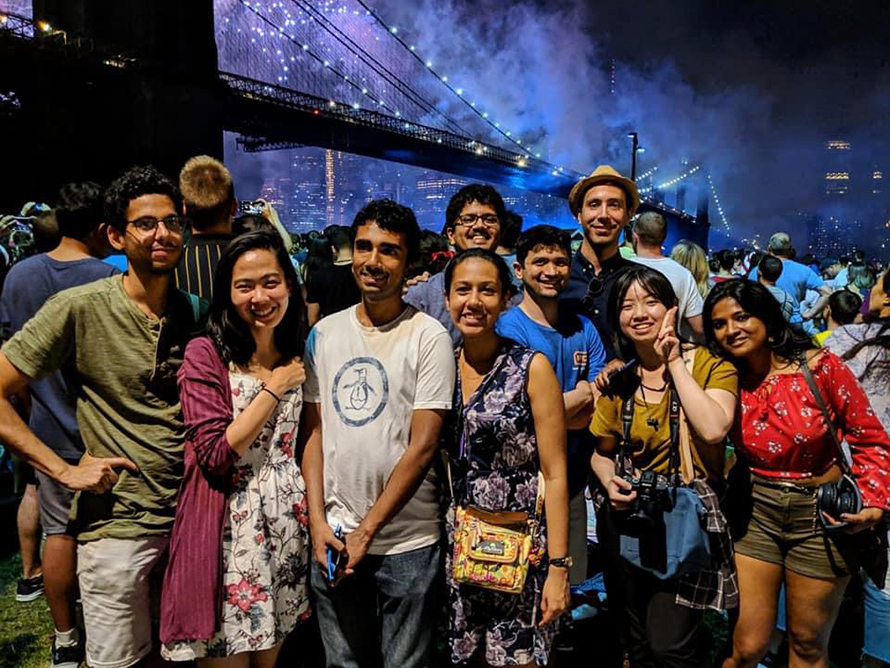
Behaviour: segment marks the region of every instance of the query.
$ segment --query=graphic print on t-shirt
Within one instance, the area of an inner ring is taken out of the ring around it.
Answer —
[[[369,357],[357,357],[345,362],[335,376],[332,389],[332,398],[334,407],[341,420],[348,426],[360,427],[374,421],[382,412],[386,406],[389,395],[389,382],[385,369],[377,359]]]

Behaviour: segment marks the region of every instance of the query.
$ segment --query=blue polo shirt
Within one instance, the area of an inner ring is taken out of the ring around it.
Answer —
[[[502,314],[496,323],[496,332],[502,337],[511,339],[545,355],[553,368],[564,393],[575,388],[580,380],[593,382],[605,364],[606,356],[605,349],[595,326],[586,317],[573,314],[564,308],[560,309],[559,321],[556,328],[540,324],[531,319],[521,308],[513,308]],[[574,497],[583,490],[587,483],[590,459],[594,440],[587,429],[567,431],[568,484],[570,497]]]

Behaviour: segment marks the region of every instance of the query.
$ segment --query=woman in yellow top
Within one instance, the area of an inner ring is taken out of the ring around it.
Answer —
[[[702,608],[734,608],[738,603],[728,530],[713,493],[722,491],[725,455],[724,440],[732,424],[737,400],[738,376],[734,367],[700,347],[682,344],[676,334],[677,298],[666,276],[642,265],[628,270],[615,283],[608,304],[610,322],[617,323],[615,347],[623,360],[637,360],[635,365],[612,379],[606,394],[599,400],[589,429],[598,441],[590,463],[607,496],[598,525],[607,560],[606,581],[612,609],[621,610],[624,616],[625,643],[634,668],[706,666],[709,652],[699,635]],[[622,520],[632,509],[637,496],[629,482],[616,473],[616,454],[629,457],[637,477],[642,470],[668,474],[676,447],[671,440],[669,399],[674,388],[688,426],[696,482],[694,486],[709,512],[709,531],[718,532],[710,544],[720,543],[718,571],[707,571],[708,579],[696,572],[676,579],[661,580],[621,558],[618,552],[618,535]],[[622,405],[632,396],[633,413],[629,443],[623,444]]]

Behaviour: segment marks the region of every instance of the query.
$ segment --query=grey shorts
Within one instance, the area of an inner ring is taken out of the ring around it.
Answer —
[[[74,493],[70,491],[54,480],[41,472],[37,471],[38,495],[40,518],[44,533],[48,535],[68,534],[69,513]]]

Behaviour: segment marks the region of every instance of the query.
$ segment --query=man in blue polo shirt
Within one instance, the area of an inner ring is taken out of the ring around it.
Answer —
[[[517,245],[514,271],[523,284],[523,297],[519,306],[502,314],[497,323],[497,334],[516,341],[546,355],[558,378],[564,393],[565,415],[568,432],[568,471],[570,506],[569,551],[572,561],[570,568],[570,584],[579,584],[586,578],[587,564],[586,535],[586,505],[584,496],[592,451],[592,438],[587,430],[594,406],[593,382],[605,363],[605,351],[598,332],[590,320],[558,305],[558,297],[568,284],[571,262],[571,247],[568,233],[551,226],[541,225],[530,228],[521,235]]]

